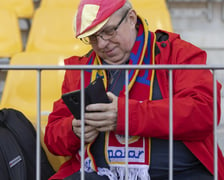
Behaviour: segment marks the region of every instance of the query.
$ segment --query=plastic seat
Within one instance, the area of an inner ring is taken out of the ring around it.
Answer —
[[[43,8],[71,8],[75,10],[75,8],[76,10],[80,1],[78,0],[41,0],[41,2],[40,7]]]
[[[173,30],[171,18],[167,5],[165,0],[132,0],[133,7],[137,12],[140,15],[146,19],[149,25],[149,29],[152,31],[154,31],[158,29],[162,29],[168,31],[173,32]]]
[[[37,114],[37,72],[32,70],[9,70],[7,74],[0,105],[0,109],[3,108],[13,108],[18,110],[24,113],[36,128]],[[45,128],[48,120],[48,115],[52,110],[54,101],[60,98],[61,91],[61,87],[64,76],[64,70],[51,70],[49,71],[42,71],[41,76],[41,134],[42,132],[41,142],[43,142],[43,138],[45,132]],[[23,52],[15,55],[10,61],[10,65],[59,65],[64,66],[64,56],[53,54],[27,53]],[[46,146],[42,143],[45,150],[51,163],[55,170],[58,170],[59,166],[64,162],[65,157],[57,157],[52,154],[47,150]]]
[[[32,18],[32,16],[34,12],[34,7],[33,0],[0,0],[0,7],[3,8],[10,9],[14,11],[15,11],[16,14],[18,18]]]
[[[144,6],[150,9],[157,8],[163,8],[161,9],[167,8],[167,1],[165,0],[130,0],[130,1],[134,7],[135,6],[144,7]]]
[[[28,52],[44,52],[57,53],[73,55],[78,55],[80,56],[86,54],[90,50],[90,46],[86,45],[79,40],[75,38],[75,35],[73,29],[73,20],[75,12],[75,8],[60,8],[62,9],[56,8],[40,8],[34,13],[33,21],[27,43],[26,50]]]
[[[19,52],[21,52],[23,47],[21,35],[17,18],[14,12],[10,10],[2,9],[0,9],[0,26],[1,24],[0,31],[0,58],[6,58],[10,57]]]

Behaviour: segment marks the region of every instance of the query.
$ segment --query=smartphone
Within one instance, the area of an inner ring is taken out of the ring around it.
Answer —
[[[90,104],[101,103],[108,103],[110,102],[106,93],[105,87],[104,86],[103,81],[101,77],[99,77],[88,85],[85,89],[84,92],[84,107],[85,107]],[[62,95],[62,98],[65,103],[69,109],[76,119],[80,119],[81,117],[81,90],[77,90],[75,91],[69,92]]]

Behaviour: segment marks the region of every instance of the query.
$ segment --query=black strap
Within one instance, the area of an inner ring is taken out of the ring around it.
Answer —
[[[13,179],[20,180],[25,180],[27,179],[27,175],[26,168],[25,159],[22,152],[20,147],[14,137],[8,129],[1,127],[0,128],[0,161],[0,178],[6,180],[10,179],[13,180]]]

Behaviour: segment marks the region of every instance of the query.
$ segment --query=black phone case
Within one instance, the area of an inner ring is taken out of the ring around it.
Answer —
[[[90,104],[101,103],[108,103],[110,102],[107,96],[104,86],[102,78],[97,78],[97,79],[90,83],[85,89],[85,93],[84,102],[85,102],[84,107],[85,107]],[[81,111],[81,90],[77,90],[67,93],[63,94],[62,97],[63,100],[69,109],[76,119],[80,119]]]

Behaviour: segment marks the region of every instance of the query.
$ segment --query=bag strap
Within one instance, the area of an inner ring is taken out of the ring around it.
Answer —
[[[27,179],[27,175],[26,168],[25,159],[22,152],[20,147],[14,137],[8,129],[0,126],[0,157],[1,161],[0,166],[0,175],[1,179],[10,179],[25,180]]]

